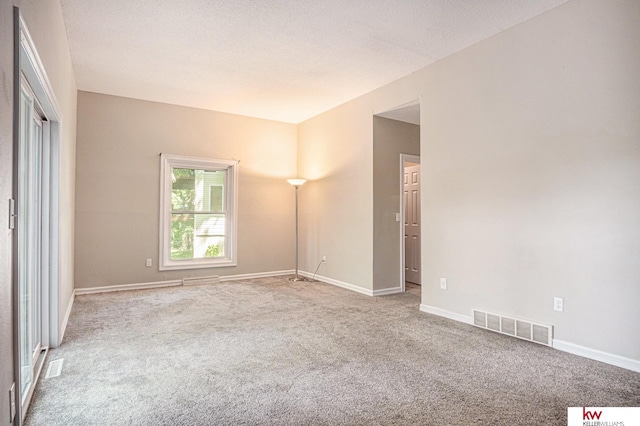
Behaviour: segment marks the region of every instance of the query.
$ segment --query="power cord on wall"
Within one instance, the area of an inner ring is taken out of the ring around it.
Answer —
[[[316,281],[315,278],[316,275],[321,265],[327,261],[324,259],[322,259],[318,265],[312,277],[311,281]]]

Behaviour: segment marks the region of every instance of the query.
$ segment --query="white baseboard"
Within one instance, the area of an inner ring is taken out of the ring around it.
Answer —
[[[593,349],[567,342],[553,339],[552,347],[559,350],[612,365],[616,366],[637,372],[640,372],[640,361]]]
[[[606,363],[633,371],[640,372],[640,361],[593,349],[571,343],[553,339],[552,348],[576,355]],[[424,312],[440,316],[468,324],[473,325],[473,317],[467,316],[431,306],[427,305],[421,304],[419,309]]]
[[[330,278],[323,276],[315,275],[315,279],[322,282],[336,286],[369,296],[375,297],[380,296],[402,293],[402,287],[397,287],[384,289],[374,290],[367,289],[348,283],[340,281]],[[304,271],[299,271],[299,275],[309,278],[314,278],[314,275],[308,272]]]
[[[244,274],[224,276],[220,276],[220,281],[230,281],[248,279],[260,278],[280,276],[293,274],[295,272],[292,270],[285,270],[281,271],[275,271],[259,273]]]
[[[125,284],[119,285],[85,288],[75,288],[75,295],[80,295],[100,293],[119,291],[137,290],[175,286],[182,286],[182,280],[168,280],[170,281],[165,281],[142,283]]]
[[[389,288],[376,290],[373,290],[372,295],[375,296],[381,296],[395,294],[402,293],[402,287],[398,286],[400,287]]]
[[[119,291],[139,290],[157,288],[178,286],[182,286],[182,279],[172,280],[153,282],[125,284],[108,286],[85,288],[77,288],[73,291],[75,295],[80,295],[101,293]],[[220,277],[220,281],[230,281],[246,279],[259,278],[286,275],[293,273],[294,271],[287,270],[283,271],[275,271],[258,273],[222,276]]]
[[[323,276],[315,275],[316,280],[339,287],[353,291],[362,294],[370,296],[374,296],[374,291],[367,289],[351,284]],[[309,278],[313,278],[314,275],[308,272],[303,271],[299,271],[299,275]]]
[[[420,311],[443,317],[464,323],[473,325],[473,317],[456,313],[439,308],[423,304],[420,304]]]
[[[76,293],[74,289],[63,318],[59,331],[59,337],[58,341],[56,345],[51,347],[58,347],[62,343],[66,329],[70,316],[75,298]]]

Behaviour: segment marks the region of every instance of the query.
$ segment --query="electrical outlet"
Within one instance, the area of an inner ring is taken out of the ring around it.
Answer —
[[[151,267],[152,265],[152,260],[153,259],[149,258],[147,259],[146,260],[146,267]]]
[[[322,262],[326,262],[327,260],[326,256],[322,256]]]
[[[444,290],[448,289],[447,288],[447,283],[446,278],[441,278],[440,281],[440,288]]]
[[[554,310],[559,312],[563,312],[563,298],[558,297],[554,297]]]

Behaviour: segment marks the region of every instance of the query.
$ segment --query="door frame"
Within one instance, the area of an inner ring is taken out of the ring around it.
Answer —
[[[42,260],[44,284],[42,290],[41,312],[43,325],[41,332],[42,347],[58,347],[62,337],[59,316],[59,284],[60,280],[59,233],[59,201],[60,151],[63,117],[61,108],[32,38],[18,8],[14,6],[14,94],[13,161],[13,200],[19,200],[18,175],[19,171],[18,152],[20,141],[19,108],[21,85],[24,78],[28,83],[47,121],[43,122],[43,171],[46,175],[48,183],[43,186],[44,218],[42,231],[42,245],[48,255]],[[22,406],[20,367],[20,317],[21,311],[19,298],[18,265],[18,233],[13,228],[12,237],[12,284],[14,291],[13,309],[14,333],[14,377],[16,384],[16,416],[19,420],[19,425],[26,414]],[[27,407],[37,382],[36,376],[26,402]],[[40,374],[45,360],[39,364]]]
[[[399,209],[400,215],[398,223],[399,223],[400,245],[399,251],[400,261],[400,282],[401,292],[406,292],[405,283],[405,254],[404,221],[405,216],[404,195],[404,173],[405,163],[408,162],[416,163],[420,164],[420,155],[406,154],[401,153],[400,156],[399,192],[400,196]]]

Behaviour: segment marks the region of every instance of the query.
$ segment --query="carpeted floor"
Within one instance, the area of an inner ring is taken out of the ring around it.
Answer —
[[[46,362],[64,358],[62,376],[40,380],[25,423],[29,425],[473,425],[565,425],[569,406],[640,406],[640,374],[420,312],[418,295],[410,293],[373,298],[321,283],[292,283],[284,278],[266,278],[194,287],[182,287],[78,296],[75,302],[62,347],[51,351]]]
[[[419,298],[420,298],[421,292],[421,285],[413,283],[407,281],[406,283],[405,281],[405,291],[411,294],[415,295]]]

